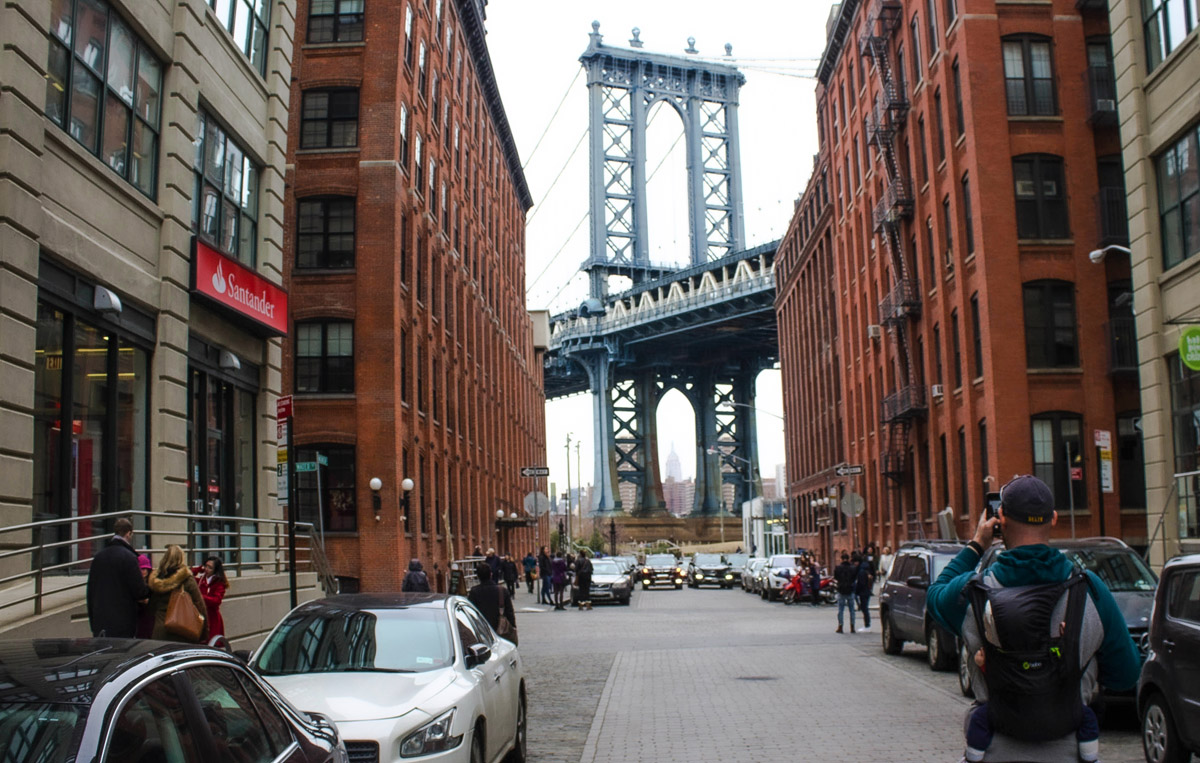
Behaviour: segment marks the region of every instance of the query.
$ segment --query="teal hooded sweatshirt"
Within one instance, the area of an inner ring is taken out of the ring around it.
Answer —
[[[1137,684],[1141,665],[1141,657],[1130,635],[1124,618],[1110,591],[1094,573],[1085,571],[1090,597],[1098,612],[1104,629],[1104,638],[1097,654],[1099,683],[1111,691],[1120,691],[1132,688]],[[1065,581],[1072,573],[1075,567],[1061,552],[1047,545],[1038,544],[1019,547],[1001,552],[989,568],[998,583],[1006,587],[1014,587]],[[949,631],[960,637],[968,603],[964,590],[981,557],[969,545],[963,549],[946,567],[928,591],[926,607],[930,614]]]

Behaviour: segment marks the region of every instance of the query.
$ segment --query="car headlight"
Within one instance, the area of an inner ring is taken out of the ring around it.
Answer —
[[[647,575],[651,574],[651,570],[648,568],[643,568],[642,573],[646,575]]]
[[[401,741],[400,750],[401,757],[415,757],[453,749],[462,743],[463,735],[451,736],[450,731],[456,709],[453,708],[422,726]]]

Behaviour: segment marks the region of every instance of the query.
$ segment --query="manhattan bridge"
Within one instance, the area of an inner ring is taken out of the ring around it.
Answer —
[[[722,511],[723,484],[733,485],[736,506],[761,494],[755,413],[755,378],[778,361],[774,269],[777,242],[746,248],[737,113],[742,74],[732,65],[697,59],[691,40],[685,56],[645,52],[635,30],[629,48],[603,44],[598,22],[593,22],[587,49],[580,59],[585,71],[589,101],[590,207],[590,254],[580,269],[588,274],[589,296],[578,308],[552,316],[550,345],[544,365],[547,400],[590,390],[596,455],[591,512],[649,517],[666,513],[659,467],[656,410],[664,394],[676,389],[688,399],[695,414],[696,480],[692,516],[714,516]],[[654,264],[649,257],[646,155],[647,114],[660,102],[676,110],[683,122],[686,155],[689,253],[686,267]],[[634,485],[634,506],[623,505],[619,484]],[[613,292],[615,282],[628,287]]]

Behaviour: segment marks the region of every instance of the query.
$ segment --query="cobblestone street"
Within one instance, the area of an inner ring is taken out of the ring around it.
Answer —
[[[526,666],[530,699],[529,752],[534,763],[685,763],[759,761],[957,761],[962,753],[961,720],[969,702],[959,694],[955,673],[934,673],[926,666],[924,647],[908,646],[900,657],[886,657],[881,649],[877,622],[870,633],[835,635],[836,609],[768,604],[739,590],[636,590],[630,607],[598,606],[591,612],[555,612],[522,590],[517,597],[522,652]],[[1104,763],[1134,763],[1143,760],[1137,731],[1131,723],[1103,730],[1101,752]]]

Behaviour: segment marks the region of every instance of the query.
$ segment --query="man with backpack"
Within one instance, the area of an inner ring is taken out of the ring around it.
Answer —
[[[430,587],[426,573],[423,570],[423,566],[419,559],[412,559],[409,564],[408,571],[403,579],[401,588],[402,592],[430,592]]]
[[[1087,705],[1098,695],[1101,685],[1111,690],[1131,689],[1139,679],[1140,659],[1124,619],[1109,590],[1094,573],[1077,569],[1061,552],[1047,545],[1057,520],[1051,488],[1034,476],[1015,477],[1001,491],[1001,503],[996,516],[983,515],[972,540],[947,566],[927,592],[926,610],[944,627],[965,641],[977,700],[966,720],[967,749],[963,760],[1077,761],[1098,759],[1098,729]],[[983,574],[974,569],[999,526],[1006,547]]]

